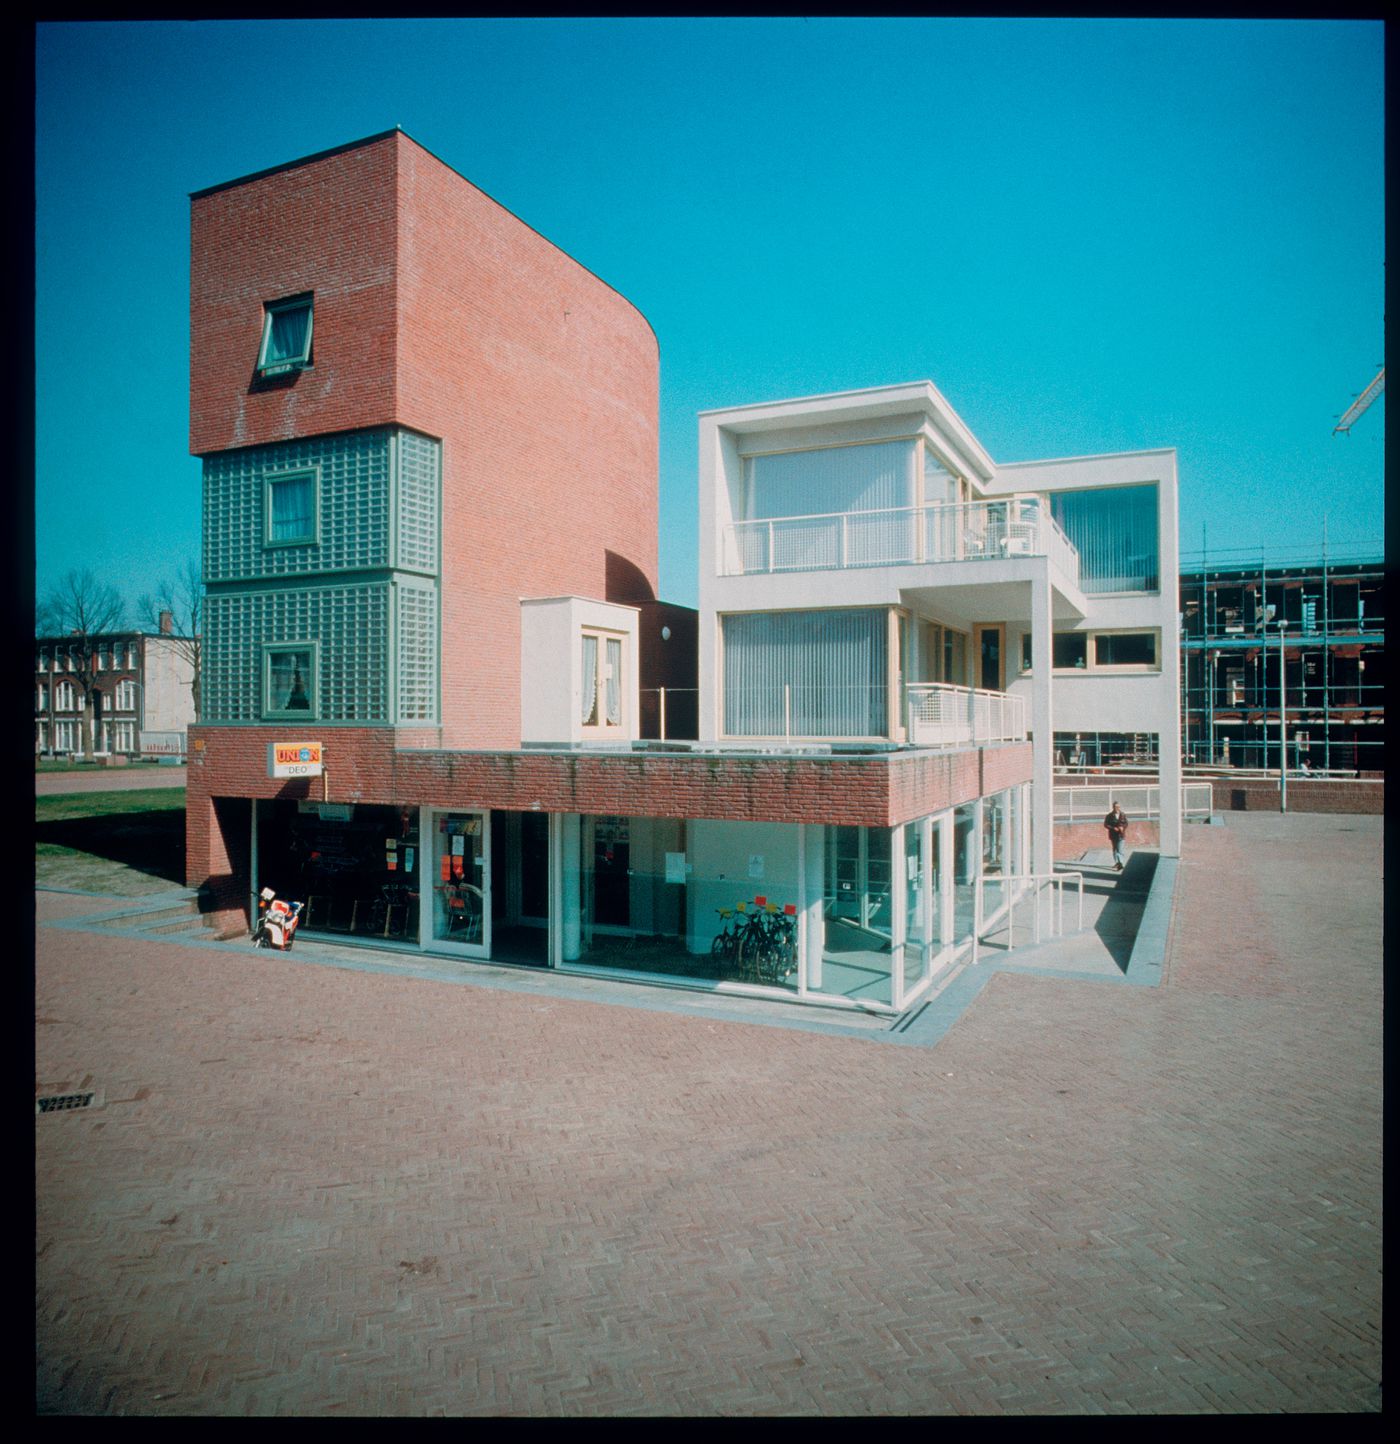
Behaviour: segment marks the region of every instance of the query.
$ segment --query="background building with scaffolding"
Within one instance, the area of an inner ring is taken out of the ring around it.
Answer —
[[[1180,580],[1183,750],[1187,765],[1278,768],[1281,712],[1290,769],[1378,776],[1385,771],[1384,654],[1385,572],[1381,545],[1323,549],[1320,554],[1246,550],[1182,553]]]

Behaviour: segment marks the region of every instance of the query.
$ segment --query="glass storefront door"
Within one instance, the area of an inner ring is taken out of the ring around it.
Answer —
[[[430,928],[426,941],[433,947],[452,947],[472,956],[489,957],[491,939],[490,836],[484,812],[441,812],[431,812],[433,840],[432,877],[432,905],[429,912]]]

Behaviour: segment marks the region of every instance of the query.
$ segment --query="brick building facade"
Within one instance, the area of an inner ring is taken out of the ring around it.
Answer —
[[[174,636],[168,612],[161,615],[161,632],[125,631],[89,636],[84,663],[77,657],[78,638],[42,635],[35,640],[35,757],[72,757],[83,753],[83,723],[86,694],[80,677],[89,677],[95,702],[92,709],[93,749],[96,756],[124,761],[146,754],[178,758],[184,754],[187,728],[194,722],[192,639]]]
[[[700,613],[657,600],[657,353],[651,326],[624,298],[398,130],[193,195],[191,279],[191,450],[203,460],[206,600],[204,715],[192,735],[187,828],[189,877],[220,921],[248,919],[259,883],[306,900],[305,932],[383,948],[639,976],[898,1012],[923,994],[1032,864],[1031,779],[1049,745],[1028,743],[1022,703],[992,696],[1022,722],[985,726],[986,695],[970,685],[941,687],[962,713],[916,738],[906,727],[900,597],[855,619],[817,614],[816,633],[853,637],[881,702],[879,726],[852,726],[832,698],[768,735],[730,722],[713,660],[726,617],[743,610],[763,619],[793,604],[751,592],[718,606],[703,577]],[[1035,593],[1035,628],[1049,627],[1050,607],[1093,620],[1078,591],[1018,534],[1011,563],[959,575],[953,598],[985,579],[998,599],[1022,581]],[[1175,517],[1174,468],[1121,462],[1108,480],[1140,487],[1147,466]],[[319,748],[319,764],[276,765],[276,747]],[[702,538],[723,524],[702,477]],[[940,398],[933,426],[962,427]],[[977,506],[991,474],[966,483]]]

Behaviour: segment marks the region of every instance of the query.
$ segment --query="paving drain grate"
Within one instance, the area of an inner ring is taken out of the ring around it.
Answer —
[[[68,1093],[40,1096],[35,1099],[35,1109],[36,1115],[62,1112],[88,1108],[94,1106],[101,1106],[103,1099],[102,1090],[82,1090]]]

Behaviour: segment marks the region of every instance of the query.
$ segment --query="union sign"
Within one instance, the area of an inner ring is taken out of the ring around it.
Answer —
[[[268,776],[274,778],[291,778],[321,776],[323,771],[321,741],[310,742],[275,743],[268,745]]]

